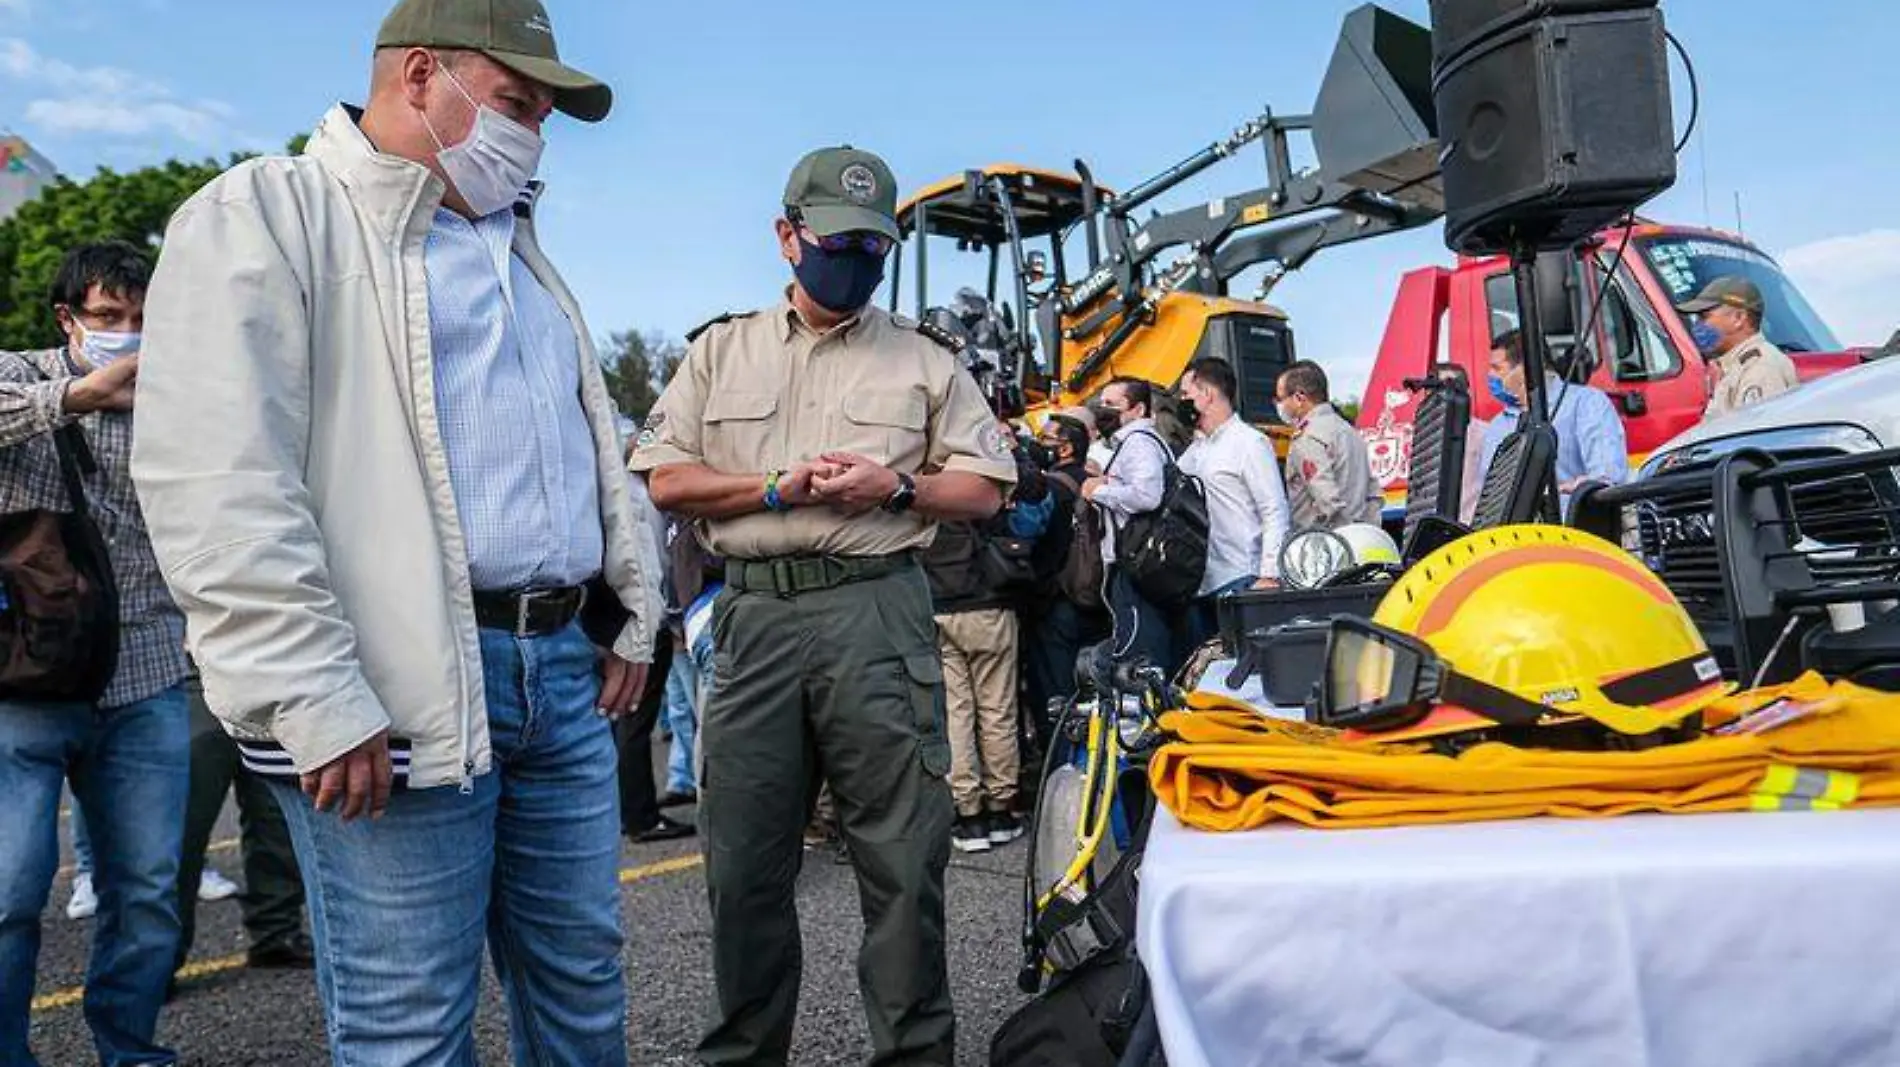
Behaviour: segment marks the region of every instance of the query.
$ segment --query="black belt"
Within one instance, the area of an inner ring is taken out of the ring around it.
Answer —
[[[586,600],[586,588],[578,586],[494,592],[478,591],[473,593],[475,616],[479,627],[509,631],[519,637],[543,636],[563,630],[578,616]]]
[[[890,555],[861,557],[814,556],[750,560],[730,559],[726,565],[726,581],[729,586],[742,591],[775,593],[782,596],[833,589],[844,585],[884,577],[915,565],[915,555],[909,551]]]

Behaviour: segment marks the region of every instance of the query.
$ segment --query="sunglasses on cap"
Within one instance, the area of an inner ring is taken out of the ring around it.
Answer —
[[[1438,705],[1454,705],[1507,727],[1555,725],[1576,719],[1578,714],[1549,706],[1462,674],[1418,638],[1359,618],[1338,615],[1331,621],[1316,716],[1322,726],[1376,733],[1405,729],[1424,721]],[[1603,697],[1616,704],[1638,707],[1661,702],[1706,685],[1713,659],[1705,653],[1597,685]]]
[[[885,235],[866,231],[849,231],[828,236],[819,236],[806,226],[799,212],[788,212],[787,217],[795,226],[801,240],[831,254],[858,252],[880,257],[887,254],[893,246],[892,240]]]

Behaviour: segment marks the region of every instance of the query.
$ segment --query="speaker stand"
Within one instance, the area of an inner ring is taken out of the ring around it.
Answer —
[[[1526,429],[1550,426],[1550,416],[1546,386],[1546,369],[1549,365],[1547,344],[1538,297],[1537,278],[1538,244],[1534,241],[1521,241],[1511,246],[1510,258],[1518,305],[1520,337],[1523,345],[1526,397],[1525,411],[1519,429]],[[1557,516],[1562,523],[1562,509],[1556,482],[1554,462],[1534,468],[1544,484],[1539,491],[1546,497],[1547,514]]]

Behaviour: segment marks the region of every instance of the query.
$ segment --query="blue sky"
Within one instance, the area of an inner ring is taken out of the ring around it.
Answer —
[[[579,294],[596,333],[636,326],[677,334],[717,312],[774,300],[784,276],[769,230],[789,167],[806,148],[845,141],[884,153],[907,189],[988,161],[1009,160],[1060,167],[1081,155],[1106,184],[1127,186],[1217,138],[1267,104],[1284,114],[1309,110],[1349,1],[1341,0],[1200,0],[1194,4],[986,0],[941,4],[549,0],[565,58],[614,84],[620,104],[605,125],[551,124],[543,239]],[[1900,323],[1900,86],[1891,64],[1900,6],[1869,0],[1677,0],[1664,4],[1670,26],[1692,50],[1703,85],[1703,130],[1682,161],[1680,183],[1649,209],[1664,219],[1733,227],[1739,191],[1747,235],[1784,261],[1847,342],[1879,342]],[[338,100],[360,101],[383,0],[0,0],[0,123],[24,135],[68,174],[281,145]],[[1332,365],[1345,393],[1362,384],[1401,272],[1448,259],[1437,227],[1327,253],[1276,289],[1273,299],[1292,314],[1302,353]],[[1243,153],[1162,206],[1259,185],[1258,155]],[[1390,9],[1424,22],[1426,0],[1387,0]],[[1678,73],[1677,122],[1688,117]]]

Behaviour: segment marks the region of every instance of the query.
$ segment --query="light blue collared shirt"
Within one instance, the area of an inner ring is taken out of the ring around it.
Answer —
[[[1614,485],[1628,481],[1629,471],[1625,430],[1613,403],[1604,392],[1589,386],[1565,383],[1551,376],[1546,385],[1547,404],[1552,413],[1551,423],[1557,437],[1556,480],[1560,486],[1581,477]],[[1507,407],[1486,427],[1477,482],[1481,485],[1503,440],[1518,429],[1523,410]],[[1560,494],[1563,507],[1568,511],[1569,493]]]
[[[509,209],[472,221],[440,208],[424,244],[438,420],[468,553],[471,582],[476,590],[495,591],[580,584],[602,569],[604,542],[595,444],[580,395],[580,356],[576,331],[553,297],[512,250],[516,219]]]

